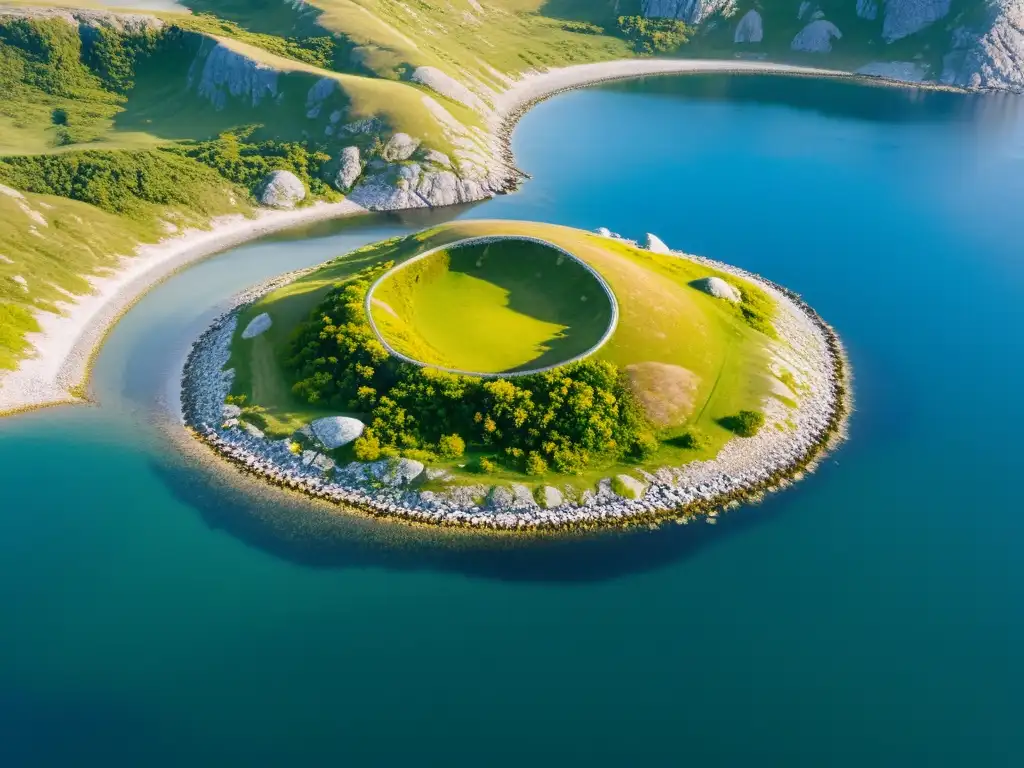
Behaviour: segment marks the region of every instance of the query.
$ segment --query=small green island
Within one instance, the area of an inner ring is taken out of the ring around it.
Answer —
[[[672,251],[650,234],[646,247],[612,234],[531,222],[475,221],[453,223],[369,246],[256,289],[209,329],[194,347],[183,378],[183,411],[194,433],[230,460],[279,484],[364,511],[422,522],[500,529],[590,527],[710,513],[730,503],[761,493],[806,470],[840,433],[846,412],[845,365],[837,337],[810,308],[780,287],[724,264]]]

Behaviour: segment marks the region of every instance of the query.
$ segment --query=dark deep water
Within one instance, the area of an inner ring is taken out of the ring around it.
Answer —
[[[797,290],[836,327],[851,353],[857,401],[849,442],[815,475],[797,487],[720,522],[586,541],[503,548],[427,540],[398,528],[353,521],[331,536],[279,527],[282,500],[259,501],[193,465],[165,436],[177,365],[226,297],[250,283],[453,213],[329,225],[249,245],[197,265],[156,289],[120,322],[98,360],[95,388],[100,407],[55,409],[0,422],[0,766],[375,765],[1018,766],[1024,764],[1024,527],[1020,502],[1024,304],[1024,99],[890,90],[814,80],[721,76],[651,80],[566,94],[536,107],[515,133],[517,158],[534,177],[520,193],[462,212],[467,216],[535,218],[640,237],[651,230],[675,247],[739,264]]]

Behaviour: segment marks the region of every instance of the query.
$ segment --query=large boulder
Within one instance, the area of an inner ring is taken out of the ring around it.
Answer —
[[[365,426],[359,419],[338,416],[321,418],[312,422],[310,428],[317,440],[329,451],[353,442],[363,433]]]
[[[991,25],[986,33],[979,38],[967,28],[959,27],[953,31],[952,48],[943,61],[942,82],[963,87],[980,88],[1003,88],[1024,92],[1024,0],[999,0],[990,7]]]
[[[651,233],[647,233],[646,236],[645,248],[652,252],[662,254],[671,254],[672,252],[670,248],[658,237]]]
[[[616,493],[626,499],[638,499],[642,497],[646,489],[646,485],[637,479],[629,475],[621,474],[616,476],[616,482],[612,486]]]
[[[343,149],[337,160],[336,167],[331,168],[333,172],[329,180],[334,187],[342,192],[349,192],[362,173],[362,167],[360,151],[357,146],[348,146]]]
[[[267,175],[261,187],[258,196],[259,201],[263,206],[285,209],[293,208],[306,197],[306,190],[302,182],[294,173],[284,170],[276,170]]]
[[[842,33],[833,23],[824,19],[818,19],[805,26],[794,38],[791,44],[791,49],[795,51],[819,53],[831,52],[833,39],[842,39]]]
[[[890,43],[916,33],[937,21],[947,16],[950,10],[951,0],[885,0],[885,8],[882,35],[885,40]]]
[[[425,468],[421,462],[406,458],[386,459],[367,465],[368,473],[378,481],[385,485],[398,487],[411,484],[424,472]]]
[[[691,286],[713,297],[726,300],[734,303],[738,303],[742,301],[742,296],[739,290],[721,278],[712,276],[694,281],[690,283]]]
[[[419,146],[419,141],[404,133],[396,133],[389,140],[385,146],[382,153],[383,159],[389,162],[394,162],[403,161],[409,159]]]
[[[195,86],[199,96],[209,100],[216,110],[223,110],[232,98],[244,100],[247,106],[256,107],[266,100],[272,99],[278,95],[278,71],[231,49],[227,45],[207,39],[202,44],[189,73],[188,87]],[[195,74],[201,61],[203,66],[197,79]]]
[[[763,39],[763,24],[761,14],[756,10],[752,9],[743,16],[737,25],[734,36],[734,42],[738,44],[745,43],[760,43]]]
[[[272,320],[268,313],[262,313],[251,320],[243,331],[242,336],[243,339],[252,339],[266,332],[272,325]]]

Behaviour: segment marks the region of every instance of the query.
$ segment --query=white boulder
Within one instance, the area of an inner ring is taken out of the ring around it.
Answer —
[[[662,254],[671,254],[672,252],[670,248],[658,237],[650,232],[646,234],[645,248],[652,252]]]
[[[638,499],[642,497],[646,488],[645,484],[630,475],[620,474],[616,478],[619,491],[618,492],[623,498],[632,499]]]
[[[405,458],[393,459],[387,459],[372,463],[366,466],[369,474],[384,485],[393,486],[401,486],[410,484],[418,478],[424,472],[425,468],[421,462]]]
[[[306,198],[306,190],[301,180],[293,172],[282,170],[277,170],[269,173],[262,185],[258,197],[260,203],[265,206],[277,208],[292,208]]]
[[[252,339],[264,333],[272,327],[272,320],[268,313],[262,313],[251,320],[243,331],[242,336],[243,339]]]
[[[831,52],[833,39],[842,39],[842,33],[832,22],[822,19],[813,21],[801,30],[794,38],[791,44],[791,49],[795,51],[819,53]]]
[[[225,403],[222,408],[222,415],[225,420],[236,419],[241,415],[242,409],[235,404]]]
[[[734,38],[734,43],[760,43],[763,39],[763,24],[761,15],[758,11],[752,9],[743,16],[736,27]]]
[[[350,443],[357,439],[363,432],[366,426],[359,420],[352,417],[326,417],[313,421],[310,426],[312,432],[316,439],[328,450],[332,450]]]
[[[343,149],[338,161],[338,169],[334,179],[334,185],[339,191],[348,192],[358,179],[362,172],[361,156],[359,148],[355,146],[348,146]]]
[[[564,496],[560,490],[551,486],[544,486],[541,492],[541,500],[543,508],[553,508],[561,505],[564,501]]]
[[[712,276],[694,281],[689,285],[716,298],[723,299],[734,303],[738,303],[742,301],[742,296],[739,290],[721,278]]]

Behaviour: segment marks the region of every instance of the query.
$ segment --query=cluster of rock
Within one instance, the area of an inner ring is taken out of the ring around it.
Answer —
[[[237,324],[237,308],[220,317],[195,343],[182,373],[182,404],[184,421],[194,434],[231,462],[278,485],[373,514],[435,524],[507,530],[553,529],[628,524],[677,516],[685,520],[701,512],[714,516],[721,507],[780,486],[805,471],[841,432],[847,410],[845,361],[837,337],[808,306],[781,288],[728,265],[679,254],[748,280],[756,280],[776,299],[779,309],[775,323],[781,342],[773,346],[775,373],[788,372],[801,385],[798,405],[793,409],[772,396],[763,403],[767,424],[755,437],[731,440],[713,460],[604,479],[590,492],[548,485],[533,491],[525,485],[444,484],[455,479],[447,472],[410,459],[390,459],[338,467],[326,451],[355,438],[363,426],[357,420],[340,417],[331,423],[313,424],[303,434],[316,439],[311,447],[298,451],[293,439],[271,440],[244,421],[242,409],[224,404],[234,378],[233,370],[225,370]],[[283,282],[281,278],[241,298],[246,303]],[[419,487],[428,479],[441,490],[426,490]]]
[[[748,0],[642,0],[641,9],[645,16],[681,19],[710,33],[724,26],[731,30],[733,43],[744,48],[768,42],[786,43],[794,53],[830,54],[837,41],[844,40],[847,54],[857,50],[873,56],[884,54],[885,46],[927,32],[913,61],[874,61],[861,68],[858,73],[910,82],[930,81],[963,88],[1024,90],[1024,0],[967,0],[959,4],[948,0],[845,0],[860,22],[847,36],[836,22],[839,15],[835,3],[821,4],[812,0],[787,0],[769,5]],[[930,71],[927,63],[938,44],[943,54],[941,70]],[[802,26],[793,32],[793,19]]]

